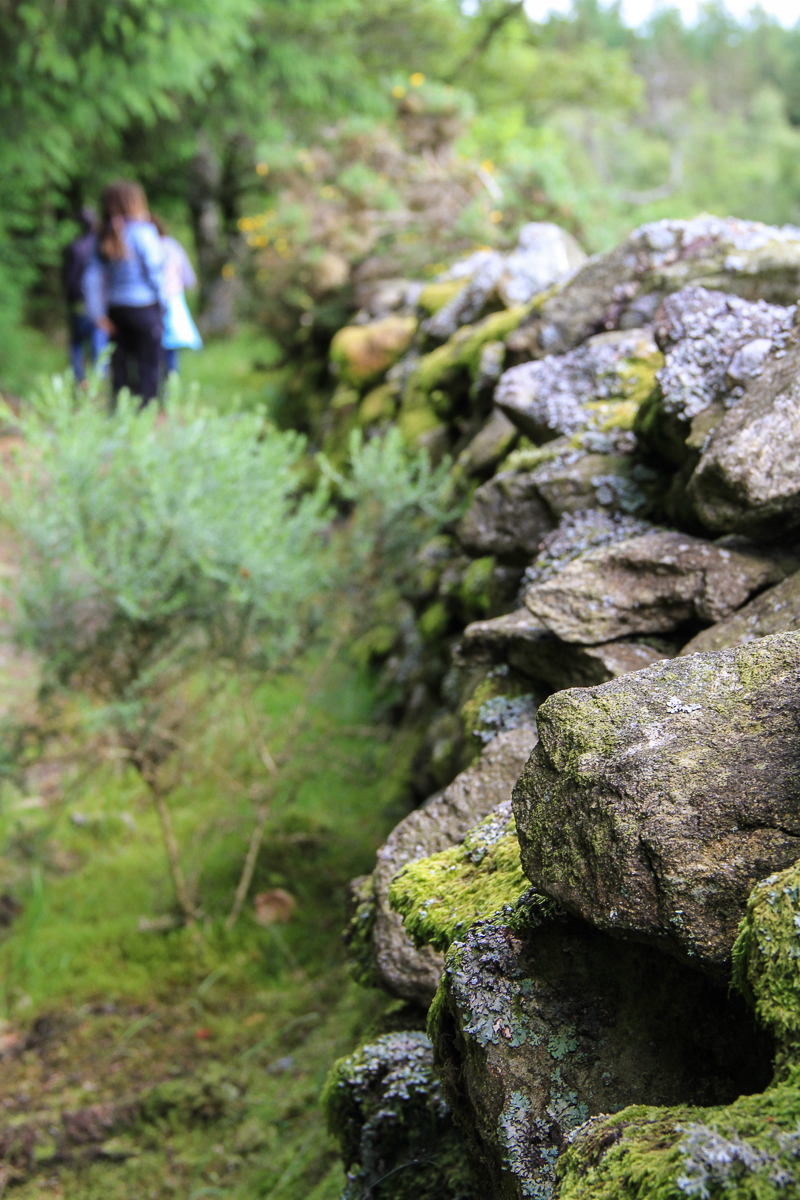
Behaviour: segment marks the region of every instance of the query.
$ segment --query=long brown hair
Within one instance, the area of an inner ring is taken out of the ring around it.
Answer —
[[[105,188],[102,199],[103,220],[99,238],[100,253],[105,259],[118,260],[126,257],[126,247],[123,235],[125,219],[148,219],[148,208],[145,194],[139,183],[123,180],[110,184]]]

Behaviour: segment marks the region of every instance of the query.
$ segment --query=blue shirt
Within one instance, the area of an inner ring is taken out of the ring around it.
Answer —
[[[123,235],[127,254],[121,259],[108,260],[101,258],[96,244],[83,281],[83,287],[88,315],[94,322],[107,315],[109,307],[118,306],[142,307],[158,303],[164,311],[169,303],[164,288],[164,252],[158,232],[152,223],[141,220],[126,220]]]

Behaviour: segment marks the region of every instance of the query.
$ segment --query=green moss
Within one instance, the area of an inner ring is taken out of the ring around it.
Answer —
[[[462,844],[407,865],[392,880],[389,895],[390,903],[403,917],[406,928],[417,946],[429,944],[440,950],[447,949],[459,933],[464,931],[478,919],[489,917],[505,905],[514,903],[529,886],[521,867],[514,819],[505,813],[493,814],[468,833]]]
[[[733,950],[734,983],[752,1004],[760,1021],[773,1029],[781,1045],[780,1060],[786,1070],[794,1060],[800,1062],[797,1051],[800,1034],[800,863],[782,872],[772,875],[758,884],[751,893]]]
[[[459,596],[469,619],[488,614],[492,605],[492,587],[495,559],[490,555],[472,561],[463,576],[459,590]]]
[[[438,401],[439,410],[445,405],[452,406],[457,398],[452,386],[460,374],[467,382],[475,377],[479,367],[481,351],[487,343],[504,339],[515,329],[531,309],[531,304],[493,313],[476,324],[462,327],[445,343],[421,358],[407,383],[402,402],[402,412],[416,411],[426,406],[434,390],[439,390],[442,394]]]
[[[441,426],[439,418],[433,408],[426,404],[414,409],[405,409],[399,414],[398,425],[402,436],[407,445],[415,446],[419,438],[425,434],[430,433]]]
[[[373,878],[372,874],[355,878],[350,885],[348,920],[343,936],[343,940],[347,948],[351,976],[364,987],[374,987],[372,935],[377,909]]]
[[[424,611],[418,620],[418,627],[423,638],[427,641],[434,641],[445,634],[450,622],[450,615],[446,607],[441,600],[437,600]]]
[[[418,306],[427,316],[432,316],[442,308],[460,292],[465,285],[463,280],[448,280],[428,284],[422,291],[418,300]]]
[[[395,415],[397,404],[397,385],[388,381],[373,389],[366,395],[361,403],[358,414],[358,421],[361,426],[366,426],[392,420]]]
[[[534,717],[535,705],[530,689],[530,680],[502,665],[491,670],[484,678],[479,680],[461,709],[460,714],[465,736],[478,744],[485,743],[502,729],[517,727],[522,716]]]
[[[393,648],[398,635],[397,625],[383,623],[372,627],[353,643],[350,653],[354,661],[362,668],[367,667],[385,658]]]

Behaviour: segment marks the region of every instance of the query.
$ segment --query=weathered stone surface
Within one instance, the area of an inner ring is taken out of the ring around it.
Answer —
[[[673,656],[673,652],[666,647],[657,648],[640,642],[623,640],[588,646],[566,643],[557,638],[526,608],[489,620],[473,622],[464,630],[459,654],[466,659],[473,655],[508,664],[550,691],[574,687],[591,687]]]
[[[594,689],[557,693],[539,709],[540,742],[514,790],[514,807],[524,869],[536,888],[604,931],[649,941],[722,980],[728,976],[733,939],[752,885],[772,871],[783,869],[800,857],[800,634],[790,633],[763,639],[745,647],[662,662]]]
[[[642,226],[612,252],[594,257],[543,306],[541,320],[536,323],[535,334],[540,354],[564,353],[600,330],[646,325],[653,320],[659,301],[666,295],[694,283],[754,300],[763,299],[776,304],[793,304],[800,293],[800,230],[790,227],[777,228],[735,219],[703,215],[687,220],[663,220]]]
[[[567,514],[576,514],[599,508],[612,512],[635,513],[645,511],[651,506],[653,489],[664,479],[656,471],[637,461],[628,453],[594,453],[571,447],[537,468],[531,474],[539,493],[557,519]]]
[[[680,651],[681,655],[720,650],[742,645],[773,634],[800,630],[800,572],[795,572],[782,582],[764,592],[729,617],[697,635]]]
[[[764,360],[771,349],[783,349],[793,326],[796,307],[770,305],[762,300],[754,303],[720,292],[693,286],[667,297],[658,312],[654,329],[656,340],[665,354],[665,364],[657,373],[664,410],[690,420],[722,397],[727,397],[759,374]]]
[[[571,234],[551,223],[531,222],[520,230],[517,248],[508,254],[492,251],[480,251],[457,264],[442,276],[443,280],[460,278],[465,280],[463,287],[423,324],[424,331],[431,337],[446,340],[460,327],[479,317],[493,296],[508,308],[526,303],[549,286],[567,277],[586,261],[586,256]]]
[[[519,435],[517,427],[499,410],[494,409],[488,421],[470,442],[458,458],[457,467],[467,475],[484,477],[493,470],[512,449]]]
[[[655,530],[635,538],[589,552],[569,563],[559,574],[530,588],[525,597],[526,605],[543,624],[564,641],[585,644],[599,643],[639,633],[667,633],[690,621],[717,622],[742,604],[756,591],[785,577],[795,566],[796,560],[770,554],[742,541],[722,546],[676,532]]]
[[[419,1030],[385,1034],[334,1065],[326,1083],[323,1100],[330,1131],[338,1138],[347,1175],[342,1200],[361,1200],[366,1195],[382,1193],[379,1185],[390,1175],[394,1176],[392,1200],[470,1200],[474,1193],[467,1173],[461,1138],[455,1127],[433,1067],[433,1051],[427,1036]]]
[[[638,405],[653,388],[656,370],[664,360],[649,331],[635,330],[599,334],[569,353],[550,356],[512,367],[502,375],[495,392],[495,404],[535,442],[545,442],[560,435],[570,435],[594,421],[600,426],[614,422],[614,408],[626,403],[631,409],[630,422]],[[600,411],[593,411],[590,405],[600,405]]]
[[[498,474],[477,489],[469,509],[459,525],[458,536],[463,546],[472,553],[478,555],[494,555],[508,562],[527,563],[537,554],[545,534],[554,528],[555,522],[548,507],[540,495],[531,474],[509,471]]]
[[[536,740],[535,726],[524,727],[498,734],[486,747],[478,760],[456,778],[444,791],[410,814],[397,826],[378,853],[376,867],[372,877],[366,933],[374,983],[396,996],[426,1006],[434,995],[442,969],[442,955],[428,947],[416,950],[405,930],[400,915],[390,908],[388,897],[390,883],[394,875],[407,863],[423,858],[461,842],[469,830],[508,796]]]
[[[359,387],[375,382],[399,359],[409,346],[417,327],[416,319],[412,316],[393,315],[369,324],[348,326],[341,329],[336,333],[331,343],[330,358],[331,364],[343,383]]]
[[[446,1096],[466,1134],[479,1194],[499,1200],[543,1199],[551,1194],[556,1160],[567,1136],[594,1114],[615,1110],[627,1104],[709,1103],[731,1101],[742,1092],[764,1086],[770,1077],[770,1040],[758,1035],[743,1003],[729,1001],[726,990],[649,947],[619,942],[575,919],[550,912],[534,900],[490,921],[476,923],[449,951],[442,985],[428,1023]]]
[[[789,348],[771,353],[764,363],[759,377],[751,381],[742,398],[717,426],[689,482],[686,494],[702,524],[714,532],[737,532],[766,541],[783,539],[800,524],[800,344],[794,339]]]

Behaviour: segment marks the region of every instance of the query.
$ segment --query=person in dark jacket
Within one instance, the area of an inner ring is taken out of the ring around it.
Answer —
[[[92,321],[87,312],[84,290],[84,277],[95,248],[96,215],[93,209],[85,207],[80,212],[81,235],[68,244],[64,252],[63,265],[63,282],[68,311],[71,364],[76,380],[80,382],[85,378],[85,348],[88,343],[90,350],[90,361],[94,364],[108,342],[108,335]]]
[[[144,192],[137,183],[122,181],[106,187],[103,197],[103,217],[95,250],[83,280],[88,314],[113,340],[112,381],[115,396],[124,386],[141,397],[143,407],[155,397],[158,389],[163,321],[168,302],[164,287],[164,252],[158,232],[150,218]]]

